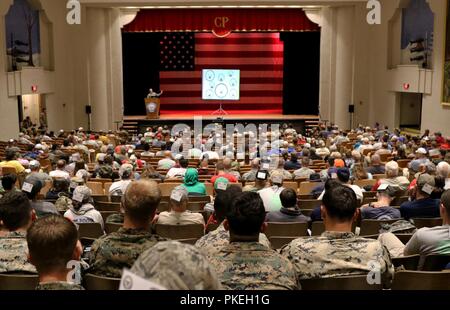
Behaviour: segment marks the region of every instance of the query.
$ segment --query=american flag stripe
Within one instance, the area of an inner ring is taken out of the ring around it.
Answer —
[[[284,46],[278,33],[234,33],[225,38],[218,38],[210,33],[195,33],[195,71],[160,71],[160,88],[165,91],[161,99],[161,111],[181,109],[200,110],[216,109],[218,101],[201,100],[202,69],[241,69],[241,85],[240,100],[224,102],[226,110],[253,110],[257,113],[258,109],[269,109],[282,112],[283,92]]]

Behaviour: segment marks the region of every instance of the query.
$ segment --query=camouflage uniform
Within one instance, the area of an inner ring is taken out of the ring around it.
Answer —
[[[144,252],[136,261],[131,270],[135,274],[154,282],[170,290],[214,290],[221,289],[220,283],[214,270],[204,255],[195,246],[174,241],[168,241],[166,242],[161,242]]]
[[[201,248],[206,255],[211,256],[219,252],[222,247],[228,245],[230,236],[228,231],[224,228],[223,221],[216,230],[210,232],[206,235],[202,237],[196,242],[195,246]],[[268,248],[271,248],[270,242],[267,238],[265,234],[260,234],[259,239],[259,243],[260,243]]]
[[[120,213],[116,213],[109,215],[106,219],[106,223],[113,224],[123,224],[124,222],[124,214]]]
[[[389,253],[385,247],[377,240],[356,237],[354,233],[348,232],[324,232],[321,236],[317,237],[300,238],[296,239],[281,249],[281,254],[292,262],[300,280],[305,279],[335,277],[359,274],[367,274],[371,271],[375,271],[371,267],[371,263],[379,264],[382,282],[385,286],[389,286],[393,276],[394,270]]]
[[[97,275],[116,278],[120,278],[122,273],[123,268],[130,268],[141,253],[150,247],[154,246],[158,242],[168,240],[157,235],[151,233],[145,230],[139,230],[121,228],[117,231],[101,237],[93,243],[91,251],[88,255],[88,258],[90,267],[88,272]]]
[[[84,288],[80,285],[74,283],[59,281],[54,281],[56,282],[52,282],[40,283],[36,288],[36,290],[84,290]]]
[[[299,288],[299,286],[294,268],[290,262],[276,252],[257,242],[232,242],[223,247],[215,254],[208,256],[208,259],[217,272],[222,285],[225,289],[234,290],[294,290]]]
[[[25,232],[8,232],[4,234],[0,234],[0,273],[13,272],[23,272],[36,273],[36,270],[34,266],[28,262],[27,253],[28,255],[28,249]]]

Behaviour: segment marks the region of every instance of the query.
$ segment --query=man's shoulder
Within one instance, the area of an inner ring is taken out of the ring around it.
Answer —
[[[84,290],[84,288],[80,285],[74,283],[58,281],[59,282],[55,282],[41,283],[36,287],[36,290]]]

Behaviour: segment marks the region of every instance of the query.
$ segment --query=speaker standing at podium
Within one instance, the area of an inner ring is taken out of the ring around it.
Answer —
[[[146,99],[145,99],[147,118],[150,119],[158,119],[159,117],[160,100],[159,98],[163,93],[162,89],[159,93],[154,92],[153,89],[150,88]]]

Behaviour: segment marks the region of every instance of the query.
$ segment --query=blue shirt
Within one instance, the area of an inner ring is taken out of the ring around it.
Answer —
[[[439,206],[439,199],[424,198],[419,200],[409,201],[404,202],[400,207],[400,211],[403,218],[407,219],[420,217],[431,218],[436,217],[440,217]]]

